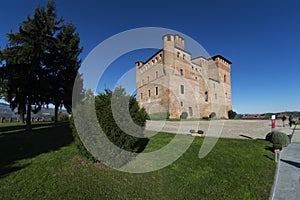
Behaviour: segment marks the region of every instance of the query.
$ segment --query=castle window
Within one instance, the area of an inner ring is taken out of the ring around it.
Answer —
[[[195,77],[196,81],[198,78],[199,77]]]
[[[162,54],[159,54],[159,57],[162,58]]]
[[[150,98],[151,95],[151,90],[148,90],[148,94]]]
[[[227,91],[225,94],[226,97],[228,97]]]
[[[182,101],[181,100],[180,104],[182,108],[183,106],[184,105]]]
[[[226,73],[224,76],[224,81],[226,84]]]
[[[180,52],[177,52],[177,58],[181,57],[180,56]]]
[[[183,69],[180,69],[180,75],[183,76]]]
[[[181,85],[180,90],[182,95],[183,93],[184,95],[184,85]]]
[[[183,60],[185,60],[185,55],[183,53]]]
[[[194,70],[194,66],[192,66],[192,70]]]
[[[158,78],[158,71],[155,72],[155,77]]]
[[[171,38],[169,34],[167,37],[167,41],[171,41]]]
[[[142,100],[143,98],[143,93],[140,93],[140,96]]]
[[[147,80],[149,84],[149,76],[147,76]]]
[[[192,107],[189,107],[189,115],[192,116],[193,116],[193,111]]]
[[[206,90],[205,95],[205,101],[208,102],[208,92]]]
[[[158,87],[155,87],[155,94],[158,95]]]

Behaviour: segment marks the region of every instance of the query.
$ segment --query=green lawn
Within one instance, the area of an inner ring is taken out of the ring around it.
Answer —
[[[44,126],[40,124],[35,126],[32,132],[23,131],[19,126],[0,126],[0,199],[267,199],[272,186],[275,167],[274,156],[272,152],[268,150],[271,145],[265,141],[220,139],[211,153],[203,159],[198,159],[198,153],[204,138],[196,138],[191,146],[183,156],[171,165],[161,170],[143,174],[133,174],[116,171],[98,163],[93,163],[78,155],[68,124],[64,123],[54,129],[49,123]],[[147,152],[155,150],[163,146],[171,140],[174,135],[161,133],[151,138],[145,150]]]

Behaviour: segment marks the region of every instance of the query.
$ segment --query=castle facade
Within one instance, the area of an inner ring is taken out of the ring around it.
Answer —
[[[228,111],[232,109],[231,86],[231,62],[222,56],[217,55],[207,58],[200,56],[193,58],[191,54],[184,49],[184,38],[177,34],[168,34],[163,36],[163,48],[156,53],[145,62],[139,61],[136,62],[136,84],[138,91],[138,100],[140,107],[144,107],[149,114],[158,113],[169,113],[171,118],[180,118],[184,112],[188,114],[188,118],[198,118],[207,117],[215,112],[217,118],[228,118]]]

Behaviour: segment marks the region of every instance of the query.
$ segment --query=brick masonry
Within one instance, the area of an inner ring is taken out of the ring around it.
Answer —
[[[145,108],[149,114],[161,112],[170,112],[170,118],[180,118],[181,112],[187,112],[189,118],[200,118],[209,116],[214,111],[218,118],[228,118],[228,111],[232,110],[231,89],[231,80],[230,76],[231,62],[222,56],[218,55],[209,58],[205,58],[201,56],[191,59],[191,53],[184,50],[184,38],[176,34],[168,34],[163,36],[163,48],[145,62],[139,61],[136,62],[136,83],[138,90],[138,101],[140,106]]]

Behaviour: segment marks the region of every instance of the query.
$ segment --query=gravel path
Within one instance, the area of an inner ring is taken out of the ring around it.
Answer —
[[[266,134],[271,131],[271,120],[215,120],[211,121],[180,121],[176,122],[166,121],[147,121],[146,130],[166,132],[181,134],[190,134],[189,130],[194,129],[195,131],[199,130],[203,130],[207,136],[216,137],[230,138],[251,139],[265,139]],[[281,120],[276,120],[276,129],[285,133],[289,135],[293,133],[293,126],[291,129],[288,125],[288,120],[284,128]]]

